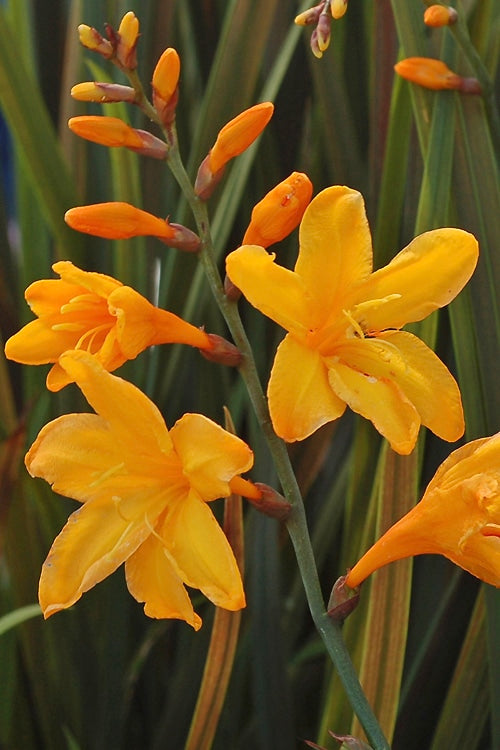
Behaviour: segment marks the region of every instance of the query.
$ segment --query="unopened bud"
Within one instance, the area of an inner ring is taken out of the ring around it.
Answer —
[[[175,110],[177,105],[179,92],[178,89],[178,84],[180,73],[180,59],[176,50],[172,48],[168,48],[163,53],[158,61],[154,72],[152,81],[153,95],[153,102],[159,116],[165,126],[169,126],[175,118]]]
[[[200,348],[200,352],[204,358],[212,362],[234,367],[240,367],[243,357],[239,349],[233,344],[222,337],[215,334],[208,333],[209,346],[205,348]]]
[[[369,745],[355,737],[351,735],[339,735],[329,730],[330,736],[339,742],[340,742],[349,750],[373,750],[372,746]]]
[[[296,25],[307,26],[305,25],[317,24],[320,15],[324,6],[324,2],[323,2],[301,13],[295,17],[294,22]]]
[[[136,50],[139,34],[139,21],[133,12],[129,11],[124,16],[120,24],[116,37],[118,41],[116,49],[116,57],[118,62],[127,70],[134,70],[137,66],[137,57]]]
[[[332,589],[328,603],[327,612],[331,619],[338,622],[343,622],[346,618],[357,606],[359,602],[359,591],[353,592],[353,590],[346,585],[346,576],[341,576],[335,583]]]
[[[453,7],[435,4],[427,8],[424,13],[424,23],[430,27],[440,27],[452,25],[458,20],[458,12]]]
[[[104,116],[76,116],[68,121],[69,128],[77,135],[93,142],[110,147],[125,147],[139,154],[159,159],[164,159],[169,151],[166,143],[147,131],[135,129],[119,118]]]
[[[344,16],[347,10],[348,0],[330,0],[330,9],[332,17],[337,20]]]
[[[224,291],[227,298],[232,302],[236,302],[240,299],[241,295],[241,291],[231,280],[226,273],[224,280]]]
[[[331,16],[325,12],[321,12],[316,29],[317,33],[317,43],[319,50],[323,53],[328,47],[330,43],[331,33]]]
[[[107,40],[94,28],[84,24],[80,24],[78,27],[79,39],[81,44],[85,47],[100,54],[107,59],[111,58],[114,53],[113,45]]]
[[[168,224],[169,228],[174,230],[173,236],[165,237],[158,237],[167,245],[185,252],[194,253],[199,251],[201,243],[200,238],[191,230],[181,224],[171,223],[165,220]]]
[[[321,59],[323,55],[323,52],[320,48],[318,41],[318,32],[316,27],[311,34],[310,45],[312,52],[316,58]]]
[[[136,93],[133,88],[125,85],[102,82],[83,82],[73,86],[70,93],[73,98],[79,101],[83,101],[101,103],[125,102],[134,103],[136,99]]]
[[[468,94],[481,94],[481,87],[478,81],[474,78],[465,78],[451,71],[445,63],[438,59],[421,57],[410,57],[402,60],[394,66],[396,73],[407,80],[432,90],[456,90]]]

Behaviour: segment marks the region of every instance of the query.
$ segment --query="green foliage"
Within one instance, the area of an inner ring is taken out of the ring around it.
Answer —
[[[6,123],[4,180],[0,193],[0,309],[2,342],[30,318],[21,293],[34,278],[49,278],[51,263],[64,257],[87,269],[113,274],[196,325],[228,336],[196,259],[146,238],[112,242],[77,234],[63,223],[64,213],[71,205],[125,199],[155,214],[194,227],[185,200],[163,164],[81,141],[65,129],[68,116],[101,111],[70,100],[68,87],[97,74],[125,81],[78,43],[77,24],[86,23],[102,30],[106,20],[116,27],[125,11],[135,10],[141,22],[139,75],[148,83],[157,58],[168,45],[178,49],[182,64],[177,123],[181,153],[192,177],[223,124],[244,108],[269,97],[277,104],[274,118],[258,143],[233,162],[209,204],[217,260],[239,245],[255,202],[293,170],[307,171],[316,191],[338,182],[363,191],[372,225],[377,267],[384,264],[417,233],[439,226],[457,226],[475,233],[481,244],[481,261],[470,286],[425,330],[443,360],[457,373],[463,395],[468,440],[499,430],[500,400],[497,378],[500,331],[497,291],[500,287],[498,144],[491,102],[453,92],[426,92],[393,76],[397,56],[436,55],[469,76],[473,74],[460,46],[469,35],[494,85],[498,85],[500,9],[495,0],[459,2],[460,33],[425,29],[420,0],[352,1],[345,18],[333,24],[332,46],[319,61],[308,50],[309,30],[294,26],[295,4],[266,0],[221,0],[210,3],[75,0],[51,4],[11,0],[0,7],[0,108]],[[22,454],[41,426],[57,414],[83,409],[74,386],[49,399],[45,389],[45,368],[25,368],[6,362],[2,353],[0,367],[0,746],[10,749],[81,748],[89,749],[184,748],[197,698],[211,632],[211,605],[195,602],[205,621],[199,634],[177,621],[149,621],[126,591],[121,571],[90,592],[72,609],[45,622],[35,617],[38,575],[46,553],[73,505],[26,476]],[[440,559],[424,558],[390,567],[364,587],[361,604],[345,624],[345,639],[368,697],[394,750],[457,748],[489,750],[500,747],[500,595]],[[312,622],[290,542],[275,522],[245,510],[246,583],[249,605],[243,614],[229,689],[213,743],[214,748],[289,750],[309,739],[333,749],[328,730],[362,735]],[[415,502],[449,448],[431,437],[420,441],[418,455],[402,458],[390,453],[370,427],[347,415],[290,451],[305,501],[315,555],[326,599],[334,581],[389,526]],[[256,453],[255,480],[276,484],[275,473],[238,374],[209,364],[189,348],[165,347],[146,352],[120,372],[146,390],[171,424],[185,411],[199,411],[222,423],[224,405]],[[245,326],[264,382],[278,341],[275,327],[242,304]],[[137,128],[151,127],[139,110],[105,104],[105,113],[123,116]],[[280,260],[292,264],[297,251],[296,233],[279,247]]]

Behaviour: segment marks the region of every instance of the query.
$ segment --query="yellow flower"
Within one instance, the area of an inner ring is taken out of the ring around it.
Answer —
[[[75,230],[107,239],[126,239],[136,236],[154,236],[170,246],[193,252],[198,250],[200,242],[196,234],[182,225],[170,223],[167,219],[162,219],[132,205],[124,202],[106,202],[104,203],[75,207],[67,211],[64,218],[67,224]]]
[[[157,407],[135,386],[105,371],[95,357],[81,350],[64,353],[60,361],[68,379],[76,381],[95,413],[65,415],[51,422],[43,428],[26,456],[26,465],[31,475],[45,479],[59,493],[81,502],[83,506],[73,513],[53,544],[42,569],[39,587],[39,600],[45,617],[71,606],[87,591],[125,563],[125,574],[130,593],[140,602],[145,602],[145,613],[151,617],[183,619],[198,630],[202,621],[193,609],[184,585],[200,589],[215,605],[235,611],[246,606],[241,577],[230,545],[208,506],[208,502],[231,494],[233,481],[253,465],[253,453],[245,443],[202,415],[186,413],[169,432]]]
[[[355,588],[374,571],[386,564],[396,560],[421,554],[440,554],[487,583],[500,587],[500,432],[493,436],[473,441],[454,451],[440,467],[431,481],[421,501],[374,544],[347,575],[346,585]]]
[[[416,336],[398,329],[407,323],[417,321],[452,301],[473,273],[478,258],[478,245],[473,235],[455,228],[438,229],[418,236],[386,266],[372,273],[372,246],[362,195],[344,186],[333,186],[319,193],[307,207],[299,229],[300,252],[293,272],[275,264],[273,256],[257,245],[243,246],[227,256],[227,276],[257,308],[289,332],[278,348],[267,391],[272,421],[277,434],[288,441],[303,440],[322,425],[341,416],[347,406],[372,421],[378,431],[388,439],[394,450],[405,455],[413,450],[421,423],[445,440],[455,441],[464,433],[463,413],[458,385],[440,359]]]
[[[195,183],[195,192],[202,199],[207,199],[222,176],[227,162],[247,149],[261,133],[271,118],[274,110],[274,105],[270,102],[262,102],[242,112],[225,125],[220,131],[214,145],[200,166]]]
[[[81,270],[68,261],[59,261],[52,266],[61,279],[39,280],[30,285],[24,294],[37,319],[29,323],[7,341],[5,351],[7,358],[25,364],[39,364],[54,363],[47,377],[47,387],[52,391],[58,391],[71,381],[66,370],[57,362],[62,353],[71,349],[83,349],[95,355],[107,370],[112,371],[150,346],[157,344],[178,342],[208,350],[212,348],[209,335],[171,313],[156,307],[134,290],[111,277]]]
[[[243,244],[255,244],[265,247],[278,242],[288,235],[297,227],[301,220],[304,212],[311,199],[312,193],[312,184],[307,175],[303,173],[293,172],[290,176],[273,188],[253,209],[250,222],[243,239]]]

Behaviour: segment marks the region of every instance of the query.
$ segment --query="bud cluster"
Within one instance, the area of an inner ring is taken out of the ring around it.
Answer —
[[[332,19],[338,20],[346,13],[348,0],[324,0],[318,4],[299,14],[295,19],[296,25],[316,25],[312,33],[310,43],[313,54],[318,58],[322,57],[323,53],[328,47],[330,43],[331,33],[331,23]]]

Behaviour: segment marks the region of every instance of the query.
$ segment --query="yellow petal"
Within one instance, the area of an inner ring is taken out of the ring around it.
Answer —
[[[500,525],[496,534],[485,534],[481,532],[471,535],[467,540],[459,555],[451,554],[446,555],[451,560],[478,578],[500,589]]]
[[[81,286],[66,282],[59,279],[47,279],[33,282],[25,291],[25,298],[31,309],[38,317],[43,317],[55,315],[60,313],[60,308],[67,303],[74,297],[87,291]]]
[[[173,446],[162,416],[156,406],[134,385],[105,371],[96,358],[86,352],[80,351],[67,352],[61,356],[60,363],[73,381],[77,383],[89,403],[100,416],[106,421],[125,454],[124,459],[136,465],[143,460],[153,461],[161,458],[161,454],[169,454]]]
[[[8,359],[24,364],[37,365],[55,362],[63,352],[74,347],[81,335],[81,331],[54,331],[41,320],[34,320],[29,323],[18,332],[8,339],[5,345],[5,354]]]
[[[441,465],[428,486],[426,493],[431,492],[438,485],[443,489],[449,489],[471,477],[488,472],[500,466],[500,432],[493,436],[479,439],[469,442],[454,451],[450,455]]]
[[[408,454],[414,449],[420,425],[420,419],[417,411],[404,394],[396,385],[355,370],[339,362],[328,361],[328,377],[332,388],[339,398],[346,402],[352,410],[371,420],[375,427],[389,442],[394,450],[401,454]]]
[[[184,474],[203,500],[211,500],[231,495],[229,481],[235,476],[249,470],[253,464],[253,453],[244,442],[204,416],[197,414],[184,414],[169,431],[176,452],[181,460]]]
[[[385,267],[375,272],[365,283],[358,296],[358,301],[378,300],[394,296],[382,305],[378,304],[369,310],[363,307],[365,319],[363,325],[364,331],[375,332],[390,328],[399,328],[407,323],[421,320],[435,310],[444,306],[454,299],[470,278],[476,266],[478,255],[478,244],[474,236],[460,229],[446,228],[430,231],[418,236]]]
[[[69,261],[60,261],[53,264],[52,269],[60,275],[62,281],[67,284],[72,284],[76,286],[81,287],[105,299],[107,298],[112,291],[122,286],[121,282],[114,278],[101,273],[84,271],[74,265]]]
[[[326,366],[317,352],[303,346],[289,334],[281,343],[277,351],[268,386],[269,407],[274,428],[277,434],[288,442],[304,439],[324,424],[340,417],[345,409],[345,403],[338,398],[329,384]]]
[[[155,523],[165,504],[165,498],[156,491],[149,493],[138,490],[135,504],[128,502],[125,509],[118,501],[114,502],[108,495],[86,503],[71,515],[67,523],[54,542],[42,569],[39,587],[39,601],[46,618],[58,611],[74,604],[82,594],[109,575],[132,554],[150,533],[151,525]]]
[[[192,489],[187,496],[178,502],[169,506],[160,534],[175,566],[184,582],[188,585],[200,589],[215,605],[231,610],[239,610],[245,606],[245,599],[241,577],[234,555],[226,537],[207,504]]]
[[[302,280],[297,274],[274,263],[275,255],[267,253],[265,249],[259,246],[243,246],[228,255],[226,262],[227,273],[232,282],[241,290],[250,303],[285,329],[306,333],[308,328],[308,322],[311,316]]]
[[[366,217],[363,199],[360,193],[344,186],[334,186],[321,191],[311,202],[304,213],[299,232],[300,250],[295,270],[302,280],[314,307],[314,328],[322,325],[333,311],[338,315],[345,305],[344,301],[357,285],[369,275],[372,269],[372,251],[370,231]]]
[[[432,351],[415,336],[407,332],[395,331],[388,331],[374,338],[354,339],[339,346],[336,352],[342,362],[362,373],[396,384],[419,413],[421,422],[441,438],[452,442],[458,439],[464,433],[464,421],[460,392],[456,382],[446,367]]]
[[[166,553],[165,547],[155,534],[151,534],[125,563],[125,569],[127,585],[131,594],[137,601],[145,603],[144,610],[145,614],[154,618],[172,618],[184,620],[197,631],[201,626],[201,619],[194,611],[189,597],[180,577]]]

